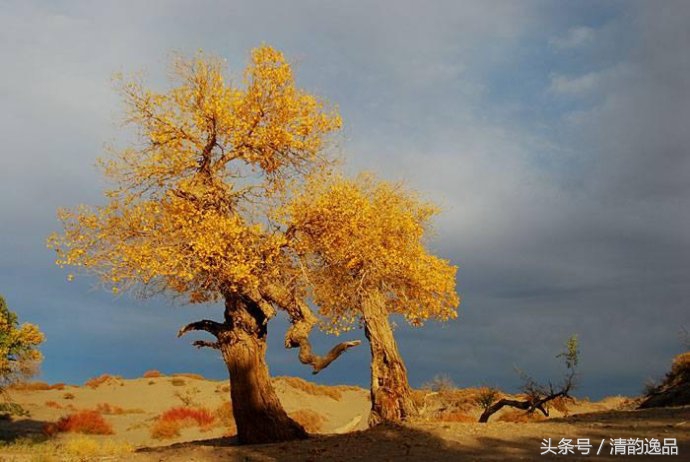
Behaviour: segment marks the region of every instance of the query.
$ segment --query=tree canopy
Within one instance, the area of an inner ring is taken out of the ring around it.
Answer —
[[[309,182],[304,193],[294,198],[289,207],[289,225],[297,235],[296,247],[313,289],[314,299],[322,314],[331,320],[333,330],[348,329],[361,314],[363,305],[375,297],[384,305],[386,312],[403,315],[412,325],[418,326],[430,318],[442,321],[455,318],[459,299],[455,289],[456,267],[429,252],[425,244],[425,235],[429,230],[430,220],[440,211],[434,204],[420,199],[416,193],[399,184],[378,180],[372,174],[363,174],[355,178],[348,178],[335,174],[318,177]]]
[[[37,348],[46,338],[36,325],[28,323],[19,324],[18,315],[9,309],[4,298],[0,295],[0,395],[5,395],[7,387],[32,375],[37,371],[37,367],[43,356]],[[11,403],[6,396],[2,396],[3,400],[0,404],[0,412],[14,412],[20,409]]]
[[[123,81],[121,86],[127,109],[127,122],[135,126],[139,134],[140,145],[115,151],[102,163],[106,176],[115,186],[106,192],[107,205],[58,211],[65,233],[50,237],[49,245],[58,252],[57,264],[75,266],[98,274],[103,282],[115,291],[138,287],[144,295],[166,292],[182,295],[193,304],[216,300],[223,292],[240,290],[246,292],[254,291],[265,281],[274,281],[280,271],[279,256],[287,238],[271,220],[291,184],[310,171],[328,163],[321,153],[327,135],[340,127],[340,116],[313,96],[296,88],[290,66],[280,52],[264,46],[253,51],[250,64],[245,71],[243,88],[227,83],[221,60],[200,55],[192,59],[177,58],[173,65],[174,87],[164,94],[147,90],[137,81]]]

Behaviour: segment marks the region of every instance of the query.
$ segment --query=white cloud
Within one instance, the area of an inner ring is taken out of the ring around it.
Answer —
[[[569,29],[565,35],[558,37],[554,37],[549,40],[549,44],[556,49],[572,49],[581,47],[593,41],[595,36],[595,30],[586,26],[580,26]]]
[[[591,72],[577,77],[571,77],[563,75],[555,74],[551,76],[551,82],[549,88],[549,92],[560,95],[582,96],[590,93],[599,87],[601,80],[601,75],[595,72]]]

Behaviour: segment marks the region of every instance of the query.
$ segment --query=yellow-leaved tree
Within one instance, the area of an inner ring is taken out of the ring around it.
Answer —
[[[295,232],[277,221],[287,203],[312,172],[328,169],[329,161],[324,152],[330,134],[340,128],[341,120],[336,111],[295,86],[291,67],[282,54],[266,45],[253,50],[241,84],[234,85],[226,78],[222,61],[200,54],[191,59],[180,58],[173,61],[173,86],[166,92],[152,92],[137,81],[122,80],[121,88],[127,108],[127,121],[138,130],[139,143],[121,150],[113,150],[102,163],[105,174],[113,185],[105,194],[105,205],[58,211],[64,230],[50,237],[48,244],[57,251],[57,262],[95,275],[114,291],[131,290],[142,296],[165,294],[195,303],[224,301],[223,321],[204,320],[184,326],[177,335],[203,330],[215,336],[214,341],[196,341],[195,345],[219,349],[229,371],[234,418],[241,443],[271,442],[306,437],[304,429],[286,415],[272,386],[265,358],[268,321],[280,310],[286,311],[293,325],[286,334],[286,346],[299,348],[299,360],[319,371],[358,341],[340,343],[323,357],[312,354],[308,336],[317,319],[305,301],[309,292],[293,248]]]
[[[21,414],[26,413],[20,406],[13,402],[7,394],[7,390],[10,386],[28,378],[35,374],[42,359],[42,355],[37,348],[46,338],[36,325],[28,323],[19,324],[17,314],[9,309],[4,298],[0,295],[0,414]]]
[[[371,350],[371,391],[372,411],[369,423],[403,420],[418,413],[412,400],[405,366],[398,350],[389,321],[389,314],[401,314],[412,326],[418,326],[430,318],[443,321],[456,317],[459,299],[455,289],[456,266],[431,254],[423,244],[430,220],[439,211],[436,206],[419,198],[401,185],[376,180],[372,175],[361,175],[353,180],[330,174],[316,176],[307,183],[304,193],[295,197],[287,208],[287,222],[295,234],[295,247],[312,290],[314,300],[323,315],[329,319],[331,331],[339,331],[351,327],[356,320],[362,321]]]

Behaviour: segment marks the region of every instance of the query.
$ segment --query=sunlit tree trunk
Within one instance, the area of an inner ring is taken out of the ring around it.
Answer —
[[[218,344],[230,374],[232,407],[240,442],[249,444],[274,442],[305,438],[308,437],[303,427],[288,416],[279,400],[271,381],[266,360],[266,341],[267,327],[262,313],[257,307],[238,300],[228,299],[226,303],[226,316],[229,327],[218,335]]]
[[[267,317],[257,304],[247,299],[232,294],[226,296],[225,321],[221,323],[209,320],[204,320],[192,323],[179,330],[178,337],[192,331],[206,331],[216,336],[217,342],[197,341],[193,343],[198,347],[210,347],[220,350],[229,372],[232,406],[239,442],[245,444],[268,443],[307,438],[307,434],[303,427],[288,416],[279,400],[271,381],[266,360]]]
[[[372,407],[369,422],[371,426],[384,421],[399,422],[417,414],[417,409],[412,399],[411,390],[408,382],[406,368],[397,347],[385,308],[378,297],[372,297],[365,301],[363,308],[363,316],[365,323],[365,333],[371,347],[371,397]]]

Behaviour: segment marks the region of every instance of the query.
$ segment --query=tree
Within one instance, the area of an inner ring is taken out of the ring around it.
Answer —
[[[456,267],[445,260],[430,254],[424,244],[424,238],[431,218],[438,213],[437,207],[418,198],[416,194],[400,185],[377,180],[371,175],[361,175],[353,180],[331,174],[309,182],[305,193],[293,199],[289,208],[289,227],[293,230],[301,263],[313,289],[313,297],[322,314],[330,320],[330,331],[338,332],[350,328],[358,318],[362,322],[371,350],[371,393],[372,409],[370,424],[386,421],[400,421],[418,414],[412,399],[405,366],[396,344],[389,318],[389,314],[400,314],[413,326],[420,326],[429,318],[444,321],[456,317],[459,299],[455,290]]]
[[[477,401],[484,409],[478,422],[486,423],[492,415],[506,406],[524,410],[530,414],[538,410],[545,416],[549,415],[548,404],[555,400],[573,400],[569,393],[576,387],[576,370],[579,360],[578,340],[575,334],[566,341],[565,350],[556,356],[562,358],[566,367],[566,373],[559,387],[550,382],[545,385],[539,383],[529,375],[519,371],[523,379],[522,392],[526,395],[525,399],[517,400],[504,398],[496,401],[499,395],[494,388],[484,388]]]
[[[639,409],[672,406],[680,406],[690,404],[690,335],[686,327],[682,326],[679,333],[682,347],[686,350],[673,358],[671,368],[661,380],[650,380],[645,386],[643,399],[639,405]]]
[[[42,358],[41,352],[36,348],[44,341],[44,336],[37,326],[29,323],[19,324],[17,314],[9,310],[4,298],[0,295],[0,396],[2,400],[0,404],[0,413],[22,413],[22,409],[10,400],[7,391],[8,387],[35,374]]]
[[[325,151],[329,136],[342,126],[338,113],[313,96],[295,87],[291,67],[281,53],[266,45],[253,50],[241,87],[226,81],[222,61],[200,54],[191,59],[178,58],[172,63],[173,87],[163,94],[146,89],[138,80],[120,80],[127,111],[127,121],[137,129],[139,142],[122,150],[113,149],[101,165],[114,186],[105,193],[106,205],[58,211],[64,231],[49,238],[49,246],[57,251],[57,262],[95,275],[115,292],[129,290],[143,297],[164,294],[191,303],[224,302],[223,321],[201,320],[180,328],[179,337],[191,331],[204,331],[215,336],[214,341],[195,341],[195,346],[219,349],[229,371],[234,416],[241,443],[272,442],[306,437],[304,429],[286,415],[272,386],[265,360],[268,323],[280,309],[286,311],[293,323],[286,336],[286,346],[300,348],[299,360],[319,371],[357,342],[342,342],[322,358],[313,353],[307,336],[318,320],[306,302],[307,288],[294,258],[292,233],[277,222],[287,201],[299,192],[305,178],[332,165]]]

